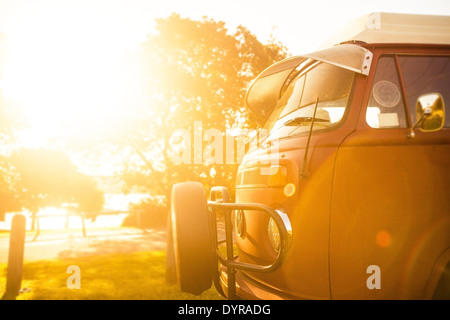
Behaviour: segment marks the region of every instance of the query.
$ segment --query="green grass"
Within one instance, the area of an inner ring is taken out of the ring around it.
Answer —
[[[19,295],[16,300],[140,300],[178,300],[201,299],[218,300],[222,298],[213,287],[198,296],[181,292],[176,285],[166,285],[165,280],[165,251],[160,251],[123,254],[112,254],[70,259],[60,259],[31,262],[24,262],[22,288],[26,288],[30,291]],[[69,289],[66,282],[71,275],[65,272],[70,265],[77,265],[81,271],[81,289]],[[4,293],[6,282],[6,264],[0,264],[0,294]]]

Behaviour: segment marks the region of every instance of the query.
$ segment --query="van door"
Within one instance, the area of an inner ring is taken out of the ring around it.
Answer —
[[[382,299],[403,298],[416,299],[421,298],[434,264],[442,253],[450,246],[450,196],[450,119],[448,115],[444,128],[437,132],[427,133],[416,130],[415,138],[407,137],[416,120],[414,115],[415,103],[420,94],[438,92],[444,97],[444,101],[450,106],[450,57],[442,55],[429,56],[413,55],[385,55],[378,58],[375,74],[368,84],[370,91],[366,93],[365,105],[361,112],[358,129],[345,140],[340,147],[336,159],[332,197],[330,239],[330,272],[331,294],[333,299]]]

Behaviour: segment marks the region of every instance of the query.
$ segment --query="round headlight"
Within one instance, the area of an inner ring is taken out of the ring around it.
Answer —
[[[273,218],[270,218],[268,226],[268,236],[271,244],[274,250],[277,252],[280,250],[280,244],[281,240],[280,236],[280,232]]]

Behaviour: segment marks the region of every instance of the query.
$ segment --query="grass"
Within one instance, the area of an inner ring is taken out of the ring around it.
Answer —
[[[153,251],[151,252],[139,252],[123,254],[111,254],[79,258],[47,260],[28,262],[24,262],[22,288],[26,288],[28,292],[21,293],[16,300],[184,300],[201,299],[216,300],[223,299],[213,287],[198,296],[181,292],[176,285],[166,285],[165,280],[165,251]],[[71,274],[66,272],[69,265],[77,265],[81,272],[81,289],[68,289],[67,281]],[[6,264],[0,264],[0,294],[4,291],[6,284]]]

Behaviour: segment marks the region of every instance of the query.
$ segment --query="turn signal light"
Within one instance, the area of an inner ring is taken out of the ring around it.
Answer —
[[[281,165],[276,165],[278,166],[271,166],[270,169],[270,174],[268,179],[269,185],[269,187],[283,187],[286,185],[287,181],[287,168]]]

